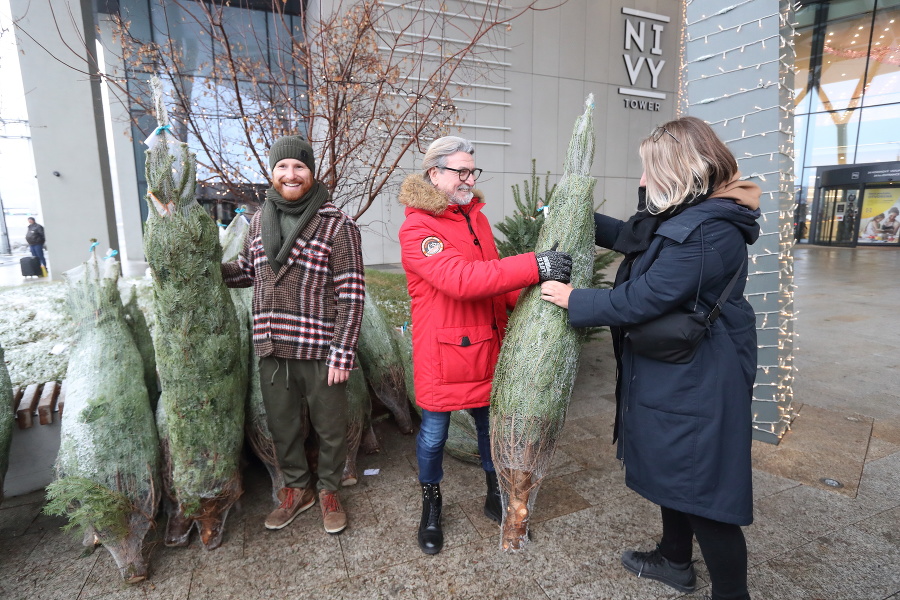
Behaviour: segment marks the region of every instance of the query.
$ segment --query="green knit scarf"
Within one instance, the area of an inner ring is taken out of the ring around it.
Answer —
[[[291,249],[302,230],[310,221],[322,205],[331,199],[327,188],[318,181],[315,181],[312,188],[299,200],[291,202],[286,200],[271,186],[266,192],[266,199],[261,220],[261,236],[264,250],[270,266],[274,273],[278,273],[282,266],[287,262]],[[282,238],[280,223],[280,216],[281,212],[292,215],[299,215],[299,219],[295,225],[290,236],[286,240]]]

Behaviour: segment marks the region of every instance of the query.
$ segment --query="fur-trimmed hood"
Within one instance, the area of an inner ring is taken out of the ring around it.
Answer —
[[[408,207],[426,211],[438,216],[446,211],[450,204],[446,195],[435,187],[420,174],[413,174],[406,177],[402,184],[398,198],[400,203]],[[480,190],[472,189],[473,197],[472,202],[484,202],[484,195]]]

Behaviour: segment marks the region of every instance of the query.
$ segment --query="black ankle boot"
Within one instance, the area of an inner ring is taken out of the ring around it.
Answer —
[[[486,478],[487,492],[484,507],[484,512],[485,516],[499,524],[502,518],[502,499],[500,493],[496,471],[485,471]]]
[[[441,524],[442,499],[439,484],[422,484],[422,514],[418,532],[418,543],[421,550],[427,554],[438,554],[443,547],[443,533]]]

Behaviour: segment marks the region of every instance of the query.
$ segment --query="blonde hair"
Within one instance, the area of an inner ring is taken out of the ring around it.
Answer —
[[[646,194],[648,211],[654,215],[708,193],[733,179],[738,171],[736,159],[708,124],[694,117],[685,117],[663,124],[641,143],[639,151],[646,176]]]

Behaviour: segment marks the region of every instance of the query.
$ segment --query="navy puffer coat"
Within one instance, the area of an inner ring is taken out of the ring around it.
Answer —
[[[728,199],[711,198],[662,223],[647,250],[635,258],[629,278],[614,289],[574,289],[569,299],[569,322],[574,327],[601,326],[623,327],[652,320],[680,306],[691,308],[700,283],[700,304],[708,311],[738,269],[742,273],[719,317],[692,360],[686,364],[665,363],[634,354],[626,337],[620,345],[618,457],[624,461],[627,485],[652,502],[665,507],[727,523],[746,525],[752,523],[751,442],[751,399],[756,370],[757,347],[754,311],[743,295],[748,263],[747,245],[759,238],[758,210],[751,210]],[[624,222],[597,214],[597,245],[611,247]]]

